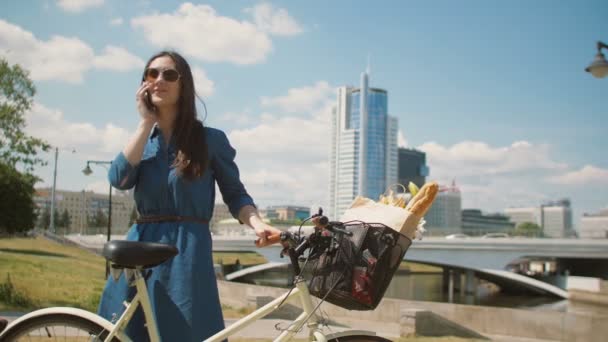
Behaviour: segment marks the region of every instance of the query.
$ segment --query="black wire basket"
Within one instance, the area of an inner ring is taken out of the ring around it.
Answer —
[[[409,238],[382,224],[355,221],[344,224],[343,229],[352,233],[352,235],[336,234],[325,244],[321,244],[310,254],[316,254],[309,264],[311,275],[309,283],[309,289],[311,294],[321,299],[349,310],[372,310],[377,307],[412,242]]]

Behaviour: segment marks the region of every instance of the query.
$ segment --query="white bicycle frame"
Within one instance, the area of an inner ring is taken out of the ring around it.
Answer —
[[[323,332],[318,329],[319,324],[318,317],[314,312],[315,308],[306,281],[297,276],[295,282],[296,287],[234,323],[206,340],[204,342],[215,342],[222,341],[270,313],[280,308],[282,303],[298,296],[303,311],[273,342],[287,341],[300,331],[305,323],[309,329],[309,337],[311,341],[326,342],[330,336],[326,336]],[[134,297],[130,303],[125,302],[126,309],[113,326],[104,342],[110,342],[115,336],[122,341],[132,342],[130,338],[123,332],[139,305],[142,307],[149,336],[151,342],[160,342],[157,325],[152,310],[145,280],[141,269],[125,269],[124,273],[130,285],[134,283],[137,291]],[[357,331],[357,333],[371,334],[367,331]],[[346,335],[341,333],[330,337],[336,337]]]

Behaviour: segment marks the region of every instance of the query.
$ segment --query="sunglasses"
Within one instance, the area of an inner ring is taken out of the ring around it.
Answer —
[[[147,68],[144,73],[144,77],[146,81],[152,82],[156,81],[159,75],[162,75],[162,79],[169,82],[173,82],[177,81],[180,77],[180,75],[177,70],[173,69],[167,69],[161,70],[154,68]]]

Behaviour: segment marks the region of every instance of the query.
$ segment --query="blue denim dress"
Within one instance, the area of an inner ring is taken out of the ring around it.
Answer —
[[[156,223],[134,224],[127,233],[127,240],[156,242],[174,245],[180,251],[177,256],[154,268],[147,284],[153,309],[162,341],[202,341],[223,329],[224,325],[212,259],[212,241],[208,224],[192,222],[164,222]],[[109,171],[109,179],[112,185],[120,190],[134,188],[134,198],[140,215],[172,215],[191,216],[210,221],[213,212],[216,182],[231,213],[237,219],[240,208],[246,205],[254,205],[252,198],[248,195],[239,177],[239,171],[234,161],[236,152],[222,131],[210,128],[205,128],[209,159],[209,166],[201,178],[190,181],[177,175],[172,165],[177,152],[172,138],[167,147],[159,128],[155,127],[149,136],[140,164],[134,167],[130,165],[122,152],[114,160]],[[100,303],[98,313],[110,321],[113,315],[119,316],[124,311],[123,300],[132,298],[135,290],[127,285],[123,274],[118,282],[108,278]],[[127,330],[130,337],[135,341],[148,341],[148,335],[143,323],[143,313],[139,308]]]

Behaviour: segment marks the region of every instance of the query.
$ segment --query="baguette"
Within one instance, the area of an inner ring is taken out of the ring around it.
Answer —
[[[431,206],[438,192],[438,184],[435,182],[430,182],[425,184],[418,192],[409,202],[406,207],[406,209],[416,216],[420,217],[424,216]]]

